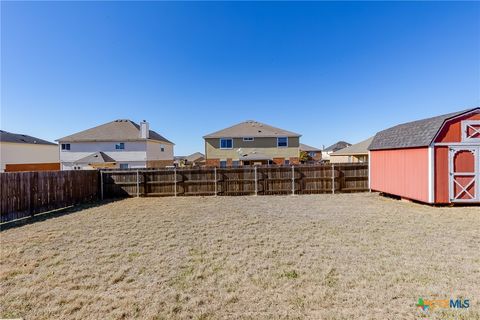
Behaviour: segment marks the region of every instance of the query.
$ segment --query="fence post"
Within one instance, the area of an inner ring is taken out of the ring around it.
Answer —
[[[100,170],[100,176],[101,192],[101,200],[105,199],[104,198],[104,189],[103,176],[103,172],[104,171]]]
[[[258,185],[257,166],[254,166],[254,178],[255,192],[255,196],[259,195],[258,194]]]
[[[37,198],[38,184],[38,172],[31,172],[29,173],[30,179],[29,178],[30,190],[29,208],[29,212],[32,218],[33,217],[35,213],[35,198]]]
[[[139,197],[139,171],[137,168],[136,177],[136,183],[137,193],[137,197]]]
[[[333,162],[332,165],[332,194],[335,194],[335,168]]]
[[[174,195],[176,198],[177,194],[177,181],[176,166],[174,169]]]
[[[218,192],[217,187],[217,169],[218,168],[214,167],[214,172],[215,188],[215,195],[216,197]]]
[[[292,165],[292,195],[295,195],[295,178],[294,165]]]

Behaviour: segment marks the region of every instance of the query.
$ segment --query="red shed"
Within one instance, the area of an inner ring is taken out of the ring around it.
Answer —
[[[427,203],[443,204],[452,203],[475,203],[480,204],[480,107],[472,109],[398,125],[376,134],[369,148],[369,173],[370,189],[394,195]]]

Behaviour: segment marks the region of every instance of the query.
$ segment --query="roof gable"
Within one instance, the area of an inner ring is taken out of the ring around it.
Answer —
[[[379,132],[375,136],[368,150],[396,149],[403,148],[425,147],[430,145],[445,122],[453,118],[473,112],[479,112],[480,107],[461,111],[438,116],[434,117],[401,124]]]
[[[253,120],[249,120],[224,129],[204,136],[203,139],[212,138],[220,138],[225,137],[230,138],[253,137],[300,137],[301,135],[293,132],[278,128],[262,123]]]
[[[146,139],[140,138],[140,125],[128,119],[120,119],[94,127],[59,139],[56,141],[65,142],[85,142],[108,141],[141,141]],[[149,130],[149,136],[148,140],[160,141],[161,142],[174,144],[153,130]]]
[[[304,144],[300,143],[300,150],[303,151],[309,152],[313,151],[320,152],[321,150],[317,148]]]

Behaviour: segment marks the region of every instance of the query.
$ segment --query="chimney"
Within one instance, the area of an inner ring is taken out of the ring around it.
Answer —
[[[149,123],[144,120],[140,123],[140,138],[144,139],[148,139],[149,137]]]

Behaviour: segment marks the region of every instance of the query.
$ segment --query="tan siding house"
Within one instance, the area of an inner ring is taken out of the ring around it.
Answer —
[[[368,162],[368,148],[372,141],[373,137],[365,140],[330,154],[330,163],[364,163]]]
[[[220,167],[264,164],[295,164],[299,162],[300,135],[296,133],[277,128],[255,121],[246,121],[233,126],[208,135],[204,136],[205,142],[206,165]]]

